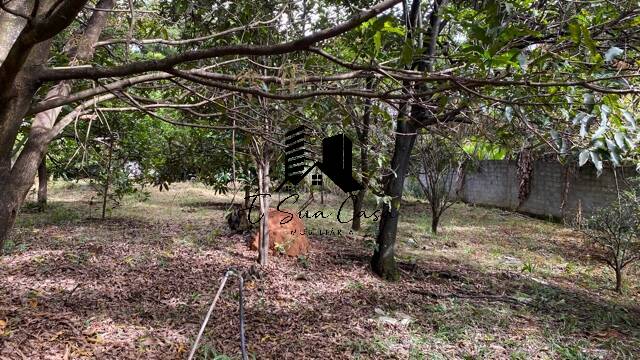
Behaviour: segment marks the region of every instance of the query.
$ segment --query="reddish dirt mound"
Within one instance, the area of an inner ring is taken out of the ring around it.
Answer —
[[[269,249],[272,254],[276,252],[276,247],[281,252],[293,257],[303,254],[307,254],[309,247],[309,242],[305,234],[305,229],[304,224],[300,218],[296,215],[292,216],[288,213],[295,214],[295,212],[287,210],[280,211],[272,208],[269,211]],[[255,234],[251,246],[251,250],[257,250],[259,242],[259,229]],[[287,222],[282,225],[281,222]]]

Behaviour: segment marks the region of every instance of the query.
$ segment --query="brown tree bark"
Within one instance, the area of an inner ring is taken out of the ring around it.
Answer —
[[[2,24],[3,31],[0,32],[0,64],[3,63],[11,48],[18,38],[24,28],[27,24],[27,19],[11,14],[0,9],[0,24]],[[17,13],[26,14],[32,11],[33,5],[33,1],[16,1],[5,4],[5,6],[9,9]]]
[[[247,209],[249,208],[250,202],[250,185],[245,185],[244,188],[244,208]]]
[[[361,230],[361,218],[360,214],[363,208],[364,199],[366,194],[366,189],[361,189],[363,190],[359,190],[355,197],[353,199],[353,205],[352,230],[357,231]]]
[[[393,281],[398,279],[399,275],[395,260],[395,243],[404,183],[408,170],[410,155],[415,143],[417,129],[413,121],[405,118],[398,122],[396,139],[391,166],[395,174],[390,174],[386,176],[384,193],[392,198],[389,204],[384,204],[381,216],[378,235],[376,241],[376,246],[371,261],[372,270],[378,275],[384,279]]]
[[[258,181],[260,213],[259,234],[258,253],[258,263],[263,266],[267,264],[269,249],[269,243],[270,239],[269,234],[270,182],[270,169],[271,151],[269,142],[258,136],[253,136],[252,141],[253,146],[252,153],[256,165]],[[265,115],[262,126],[262,129],[266,135],[273,131],[272,119]],[[258,99],[264,109],[266,114],[268,114],[266,99]]]
[[[49,42],[53,37],[69,26],[88,0],[67,0],[63,2],[56,0],[33,1],[28,0],[30,12],[21,15],[31,16],[31,20],[24,25],[17,22],[10,22],[0,23],[0,28],[4,31],[15,32],[16,28],[21,30],[19,35],[12,43],[6,42],[3,46],[3,53],[7,53],[0,67],[0,95],[11,89],[31,57],[33,49],[40,44]],[[41,68],[37,71],[43,71],[42,66],[45,62],[35,64]]]
[[[39,80],[33,77],[47,61],[51,40],[47,40],[57,33],[45,35],[37,33],[35,38],[22,39],[24,30],[6,56],[9,63],[4,62],[0,68],[0,78],[11,81],[10,87],[3,85],[0,91],[0,200],[0,249],[8,237],[17,215],[32,184],[45,153],[48,145],[55,135],[51,130],[61,110],[61,107],[48,110],[35,115],[27,140],[15,163],[11,165],[11,153],[20,125],[28,110],[34,94],[38,87]],[[108,12],[96,11],[89,20],[78,47],[71,50],[70,54],[75,55],[75,62],[89,60],[93,53],[93,48],[105,24]],[[46,96],[46,100],[67,96],[70,92],[70,86],[64,80],[50,89]],[[57,29],[63,23],[50,25],[48,20],[42,20],[42,30],[60,31],[65,28]],[[100,0],[98,8],[112,8],[115,0]],[[73,0],[73,6],[78,6],[74,14],[87,2]],[[15,53],[21,45],[28,55]],[[24,45],[41,38],[45,40],[29,46]],[[48,6],[41,6],[42,11],[48,10]],[[9,71],[18,71],[12,76]],[[73,9],[69,8],[65,10],[73,13]]]
[[[438,213],[437,209],[434,209],[432,206],[432,213],[431,230],[433,234],[437,234],[437,231],[439,223],[440,216]]]
[[[616,282],[615,291],[618,293],[622,293],[622,281],[623,273],[622,275],[623,270],[618,268],[615,269]]]
[[[43,158],[38,168],[38,181],[37,202],[38,210],[42,211],[46,210],[47,202],[48,176],[46,164],[46,159]]]
[[[399,118],[397,127],[391,168],[395,173],[386,177],[384,194],[391,197],[391,205],[387,204],[383,206],[376,243],[376,248],[371,260],[372,270],[381,277],[388,280],[397,280],[399,275],[395,260],[395,246],[400,206],[403,193],[404,183],[408,169],[411,153],[415,143],[418,129],[431,125],[440,121],[450,121],[458,114],[461,109],[452,111],[439,120],[430,115],[420,106],[413,104],[410,108],[411,117]],[[446,4],[448,0],[434,0],[431,4],[429,31],[430,35],[429,40],[424,58],[416,61],[413,66],[420,71],[433,72],[434,68],[433,62],[437,43],[437,37],[441,29],[441,10]],[[408,21],[406,26],[417,48],[423,48],[422,32],[421,0],[414,0],[409,9],[405,1],[405,12]],[[407,89],[412,87],[419,91],[421,86],[407,84]]]
[[[102,206],[101,219],[104,220],[106,215],[106,208],[107,204],[108,194],[111,178],[111,170],[113,151],[113,139],[110,137],[108,146],[109,146],[107,165],[107,174],[103,190],[103,201]]]
[[[36,83],[32,76],[38,65],[44,63],[47,58],[50,41],[46,41],[33,48],[23,69],[15,77],[13,87],[0,93],[0,248],[2,248],[15,222],[16,217],[33,182],[38,167],[41,161],[40,157],[34,158],[28,148],[34,147],[31,139],[27,140],[15,163],[12,165],[11,156],[20,125],[30,105],[31,100],[37,88]]]
[[[393,172],[384,178],[384,194],[391,198],[390,203],[384,204],[379,226],[374,253],[371,259],[371,264],[373,272],[384,279],[394,281],[400,277],[395,260],[395,245],[400,207],[403,193],[404,181],[408,170],[411,153],[415,143],[417,126],[413,120],[401,113],[398,117],[393,155],[391,165]],[[422,27],[420,0],[414,0],[409,7],[408,2],[403,2],[408,36],[413,42],[416,48],[422,48]],[[424,62],[418,62],[418,67],[424,69]],[[405,104],[402,111],[408,111],[409,105]],[[412,84],[406,84],[408,90]]]
[[[270,196],[266,195],[264,196],[260,196],[260,211],[262,217],[260,223],[260,233],[259,252],[258,261],[260,265],[265,265],[267,264],[269,249],[269,218]],[[270,184],[270,175],[269,177],[270,167],[268,157],[265,156],[260,163],[258,173],[259,180],[260,194],[269,194]]]

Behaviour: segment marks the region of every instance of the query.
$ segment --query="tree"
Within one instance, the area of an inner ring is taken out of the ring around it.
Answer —
[[[616,280],[615,291],[621,294],[623,282],[623,274],[626,267],[636,261],[640,260],[640,198],[635,190],[621,195],[618,201],[614,201],[611,205],[596,212],[581,228],[582,232],[586,235],[590,253],[594,258],[604,263],[614,271]]]
[[[363,189],[359,190],[353,201],[353,205],[352,230],[359,231],[361,227],[361,217],[360,215],[363,207],[369,181],[371,176],[370,171],[370,162],[369,155],[371,124],[372,115],[371,114],[371,99],[365,99],[364,102],[362,119],[361,123],[361,127],[357,126],[357,121],[352,120],[360,148],[359,160],[362,177]],[[372,88],[372,82],[369,79],[366,86],[367,90]]]
[[[375,177],[376,169],[370,158],[371,150],[374,144],[373,133],[375,128],[380,128],[374,123],[377,117],[372,114],[373,103],[373,99],[369,98],[361,99],[351,97],[346,99],[346,103],[336,101],[344,111],[345,115],[349,118],[359,149],[359,155],[357,159],[359,166],[358,172],[361,178],[363,189],[359,190],[356,195],[351,197],[353,202],[352,230],[357,231],[361,230],[361,213],[363,209],[365,197],[371,182],[375,182]],[[365,89],[372,90],[375,84],[371,77],[365,80]],[[383,158],[383,152],[378,150],[378,159]],[[379,141],[376,145],[383,147]],[[342,129],[343,132],[347,132],[347,129]]]
[[[26,0],[7,4],[0,13],[3,32],[0,42],[0,141],[0,244],[6,239],[49,144],[64,128],[97,103],[117,98],[149,112],[148,106],[122,92],[124,88],[145,82],[169,79],[176,77],[224,90],[261,94],[262,90],[244,89],[224,82],[241,81],[241,76],[229,76],[207,78],[207,64],[200,69],[181,70],[176,67],[181,64],[233,56],[270,56],[308,50],[312,45],[339,35],[395,5],[400,0],[387,0],[357,14],[347,21],[290,41],[268,45],[248,45],[238,42],[227,45],[213,45],[212,38],[247,30],[247,25],[226,28],[219,33],[201,37],[171,41],[160,39],[145,41],[134,38],[139,27],[153,33],[164,26],[145,21],[135,21],[136,8],[128,9],[131,15],[125,40],[111,39],[104,43],[96,42],[104,26],[92,26],[96,21],[88,21],[78,48],[126,44],[124,49],[110,50],[112,56],[100,56],[100,66],[80,66],[72,61],[62,68],[49,68],[47,62],[52,50],[56,49],[58,37],[68,34],[67,30],[86,5],[86,0],[47,1],[39,2]],[[15,163],[11,163],[12,152],[22,120],[34,114],[38,114],[32,123],[28,138]],[[208,44],[198,50],[150,52],[135,50],[145,46],[188,46],[195,43]],[[88,87],[70,94],[71,80],[90,79],[102,84],[96,87]],[[48,96],[35,104],[31,103],[35,95],[53,81],[57,81]],[[100,3],[92,18],[106,17],[110,13],[109,6]],[[58,117],[62,105],[83,101],[64,116]],[[258,21],[249,24],[249,28],[260,28],[265,23]],[[107,85],[100,81],[114,77],[120,77]],[[116,36],[125,29],[113,29]],[[221,12],[229,11],[218,6]],[[188,26],[184,31],[195,30]],[[122,64],[113,64],[119,60]]]
[[[420,138],[418,149],[418,164],[417,177],[420,185],[430,205],[432,221],[431,224],[431,231],[435,234],[437,233],[439,221],[442,215],[450,206],[454,204],[456,197],[455,191],[464,161],[460,151],[449,141],[435,135],[431,136],[427,135]]]
[[[11,9],[5,6],[0,14],[4,22],[0,21],[0,25],[7,24],[7,31],[17,35],[13,37],[4,37],[0,43],[0,53],[6,53],[6,57],[1,58],[0,72],[0,113],[0,191],[4,200],[0,205],[0,247],[3,244],[28,191],[36,170],[40,167],[41,181],[38,192],[43,202],[46,192],[46,164],[43,163],[47,145],[56,134],[52,134],[51,130],[61,110],[59,106],[37,113],[34,118],[27,140],[14,164],[7,155],[13,148],[19,126],[29,107],[30,99],[38,88],[39,81],[34,70],[45,64],[52,42],[51,38],[68,26],[86,2],[86,1],[69,1],[59,4],[53,1],[37,2],[26,1],[16,4],[17,8]],[[103,29],[106,19],[106,12],[95,12],[88,21],[85,30],[76,44],[69,44],[67,53],[73,65],[90,60],[95,45]],[[69,95],[70,87],[64,80],[48,90],[45,100],[60,98]],[[97,5],[107,10],[113,7],[114,0],[101,0]]]
[[[418,130],[429,129],[437,124],[452,122],[471,122],[483,133],[507,133],[529,135],[536,141],[531,146],[543,146],[569,161],[582,152],[580,163],[592,160],[600,170],[604,160],[619,164],[622,157],[637,163],[639,153],[631,140],[637,133],[631,96],[638,93],[635,70],[622,56],[630,39],[624,30],[638,15],[638,9],[623,1],[596,8],[586,8],[577,2],[521,1],[505,3],[494,1],[465,2],[434,0],[424,10],[421,1],[405,2],[403,18],[406,26],[406,39],[399,57],[411,69],[416,69],[423,73],[423,79],[439,76],[447,77],[447,82],[403,81],[402,91],[412,94],[412,98],[397,105],[396,134],[390,173],[385,180],[385,194],[389,199],[383,209],[371,269],[385,279],[396,279],[398,275],[394,259],[394,248],[407,163],[413,148]],[[600,115],[602,125],[595,131],[590,128]]]
[[[461,108],[438,115],[433,113],[429,116],[421,103],[414,103],[406,102],[399,108],[396,126],[396,140],[390,167],[392,171],[384,179],[384,194],[391,199],[385,203],[382,211],[376,243],[376,247],[371,262],[373,271],[382,277],[389,280],[396,280],[399,276],[395,261],[395,240],[396,236],[405,177],[409,169],[409,159],[414,146],[418,129],[441,121],[445,122],[452,121],[461,110]],[[414,0],[410,7],[404,2],[404,16],[407,32],[407,41],[409,52],[417,49],[424,52],[424,56],[417,59],[411,64],[411,68],[415,68],[420,72],[432,73],[434,68],[437,40],[442,28],[442,11],[448,0],[436,0],[432,2],[428,28],[429,40],[427,48],[423,48],[422,8],[420,0]],[[414,94],[421,92],[425,88],[421,83],[404,82],[404,91]],[[414,56],[410,53],[408,62]]]
[[[258,262],[262,265],[266,265],[268,256],[270,239],[269,234],[270,191],[271,185],[271,176],[270,178],[271,163],[273,159],[273,154],[270,143],[264,137],[254,136],[252,139],[252,153],[256,165],[258,182],[260,211],[259,242],[258,247],[259,251]],[[265,134],[274,133],[274,125],[272,119],[272,112],[268,111],[267,99],[259,99],[259,103],[264,111],[261,115],[262,121],[262,129]]]

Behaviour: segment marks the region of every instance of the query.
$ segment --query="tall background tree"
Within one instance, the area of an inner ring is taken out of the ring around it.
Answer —
[[[0,186],[2,197],[0,207],[0,243],[6,239],[29,189],[49,143],[67,126],[97,103],[112,99],[117,99],[152,113],[146,100],[159,101],[165,94],[155,94],[155,98],[139,99],[120,90],[130,86],[155,80],[171,79],[176,86],[185,86],[172,78],[177,77],[226,91],[260,94],[265,91],[230,84],[224,82],[242,82],[241,74],[224,75],[219,73],[210,78],[208,70],[217,65],[215,60],[222,57],[278,55],[306,50],[312,45],[339,35],[388,9],[400,1],[386,1],[358,13],[348,20],[290,41],[265,45],[246,45],[239,33],[252,29],[256,32],[278,30],[278,23],[273,18],[273,10],[268,19],[255,18],[264,14],[264,9],[275,9],[266,3],[215,4],[210,12],[186,2],[153,4],[158,10],[142,10],[153,15],[156,11],[168,17],[159,22],[156,18],[139,17],[140,9],[130,7],[128,22],[124,27],[121,19],[115,19],[114,29],[103,29],[105,15],[111,12],[112,2],[96,4],[86,10],[95,15],[80,32],[84,34],[78,43],[90,49],[100,46],[105,51],[92,66],[84,66],[66,60],[58,42],[69,43],[69,48],[73,48],[74,42],[60,39],[73,37],[76,19],[81,19],[87,2],[73,0],[36,2],[27,0],[8,3],[2,6],[2,27],[7,35],[1,38],[0,48],[4,54],[0,66]],[[31,121],[28,138],[14,163],[11,158],[18,133],[24,119]],[[226,18],[219,32],[196,36],[214,18]],[[75,102],[82,102],[60,117],[62,106]],[[95,42],[103,31],[114,37],[104,42]],[[39,98],[38,93],[46,90],[52,82],[57,83],[47,96]],[[169,31],[163,29],[167,23],[174,34],[182,38],[169,40]],[[230,34],[225,44],[216,40]],[[79,90],[71,94],[68,87],[74,85]],[[185,63],[195,64],[179,70],[178,66]],[[64,63],[64,67],[53,67],[56,61]],[[138,38],[161,34],[162,38]],[[271,82],[280,82],[280,78],[271,78]],[[181,30],[176,23],[186,25]],[[262,27],[270,22],[274,27]],[[186,90],[193,95],[199,94],[191,90]],[[53,54],[54,63],[48,61]],[[87,82],[82,79],[90,79],[95,82]]]

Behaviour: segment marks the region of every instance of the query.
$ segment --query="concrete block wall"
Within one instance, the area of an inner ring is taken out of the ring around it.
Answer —
[[[481,161],[472,169],[467,169],[462,187],[458,194],[461,200],[467,203],[504,208],[539,216],[570,219],[574,217],[579,209],[584,216],[589,216],[597,209],[608,205],[617,198],[616,185],[616,179],[612,169],[605,169],[600,177],[596,177],[596,169],[592,166],[586,165],[580,168],[574,165],[565,166],[556,161],[538,160],[534,162],[531,184],[531,190],[528,198],[519,206],[518,201],[518,188],[517,165],[515,161],[490,161]],[[637,176],[633,168],[616,169],[619,186],[624,187],[624,177]]]

